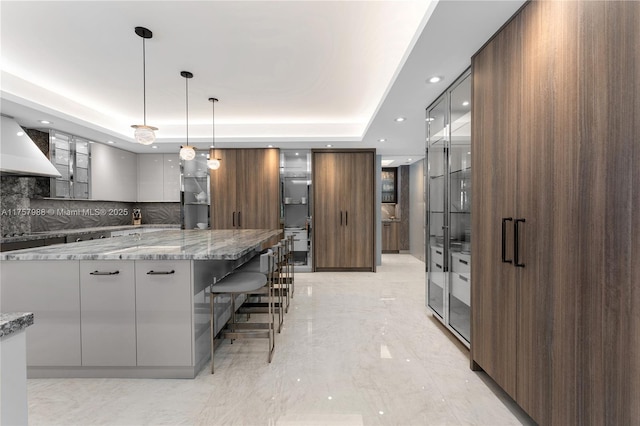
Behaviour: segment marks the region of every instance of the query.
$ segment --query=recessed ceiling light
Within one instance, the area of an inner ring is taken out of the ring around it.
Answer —
[[[412,160],[410,157],[407,161],[407,162],[411,162]]]
[[[329,148],[333,146],[331,144],[327,144],[327,145],[325,146]]]
[[[213,145],[209,147],[212,149],[215,148]]]
[[[294,154],[297,156],[299,156],[299,153],[297,152]]]
[[[468,106],[469,105],[469,101],[465,101],[461,104],[464,106]]]
[[[154,145],[150,147],[153,149],[158,149],[158,146]]]
[[[205,156],[205,154],[203,153],[199,154],[202,156]]]
[[[381,142],[386,142],[386,139],[384,138],[382,138],[377,141]]]
[[[397,122],[401,122],[405,121],[405,118],[403,117],[399,117],[395,118],[396,123]]]
[[[39,120],[40,123],[45,124],[51,124],[51,122],[47,120]]]
[[[111,144],[115,144],[115,142],[110,140],[108,140],[107,143]]]
[[[24,132],[22,131],[20,131],[16,133],[18,137],[19,136],[23,136],[24,134]]]
[[[428,79],[428,83],[436,83],[441,81],[442,79],[441,77],[437,76],[433,76]]]
[[[93,144],[94,142],[93,141],[89,141],[89,144]]]
[[[270,148],[273,148],[273,145],[269,145],[266,147]]]

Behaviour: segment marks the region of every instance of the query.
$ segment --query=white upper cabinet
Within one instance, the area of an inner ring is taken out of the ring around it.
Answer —
[[[96,143],[92,145],[91,150],[92,154],[91,173],[91,198],[95,200],[135,202],[137,197],[137,186],[135,183],[137,179],[137,161],[136,154],[101,144]]]
[[[180,202],[180,164],[178,154],[138,154],[138,169],[137,190],[138,196],[137,201],[142,202]]]

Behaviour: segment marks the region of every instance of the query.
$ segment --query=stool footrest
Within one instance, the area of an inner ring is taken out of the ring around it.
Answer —
[[[232,332],[238,330],[268,330],[274,327],[269,323],[261,323],[252,322],[248,323],[230,323],[224,328],[224,332]]]
[[[224,332],[223,337],[226,339],[230,339],[255,338],[271,338],[271,331],[267,330],[268,331],[236,331]]]

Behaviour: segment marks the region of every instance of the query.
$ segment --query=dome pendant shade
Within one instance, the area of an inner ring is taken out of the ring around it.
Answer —
[[[152,38],[153,34],[149,29],[142,27],[135,27],[135,32],[143,41],[143,124],[141,125],[131,125],[135,129],[134,133],[134,137],[137,142],[143,145],[150,145],[155,141],[156,137],[154,131],[159,129],[155,127],[147,126],[146,121],[146,63],[145,40]]]
[[[209,159],[211,160],[207,160],[207,165],[209,169],[216,170],[220,168],[221,164],[221,163],[220,159]]]

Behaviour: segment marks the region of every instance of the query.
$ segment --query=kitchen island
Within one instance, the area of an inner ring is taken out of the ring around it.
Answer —
[[[29,377],[110,377],[193,378],[210,357],[209,307],[208,287],[263,249],[281,239],[281,230],[172,230],[146,234],[13,251],[2,254],[0,311],[33,311],[39,320],[27,337],[27,364]],[[216,324],[223,325],[230,316],[230,298],[218,297],[216,301]]]

